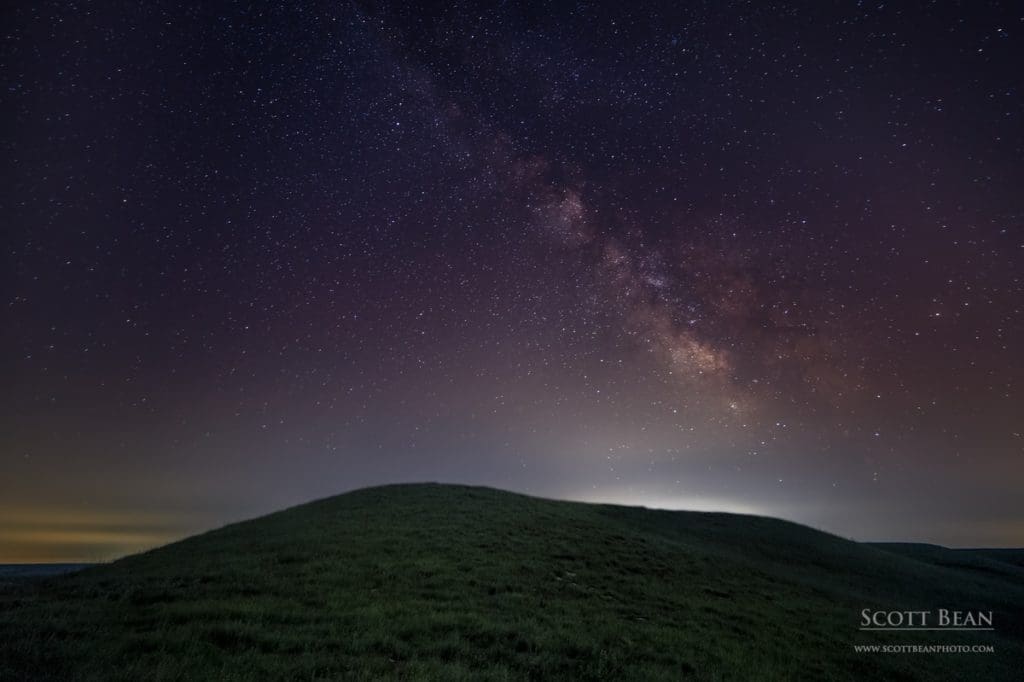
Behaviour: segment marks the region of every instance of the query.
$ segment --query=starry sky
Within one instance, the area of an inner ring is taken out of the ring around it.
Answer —
[[[426,480],[483,484],[557,498],[781,516],[859,540],[909,540],[960,546],[1024,546],[1024,272],[1024,18],[1017,3],[931,2],[170,3],[23,3],[3,9],[0,54],[0,260],[0,561],[82,561],[107,559],[292,504],[372,484]]]

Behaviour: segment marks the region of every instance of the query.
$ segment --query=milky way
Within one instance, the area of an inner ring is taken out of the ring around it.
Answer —
[[[778,515],[858,539],[929,541],[957,545],[1020,545],[1024,539],[1022,254],[1024,131],[1021,80],[1023,21],[1011,4],[932,4],[612,3],[428,8],[382,3],[256,5],[154,3],[128,10],[51,4],[5,10],[2,54],[3,366],[0,503],[0,561],[108,558],[219,524],[365,485],[420,479],[478,483],[554,497]]]

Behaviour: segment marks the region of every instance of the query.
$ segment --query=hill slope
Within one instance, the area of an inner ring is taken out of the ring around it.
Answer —
[[[992,556],[943,566],[943,552],[860,545],[784,521],[739,515],[660,511],[544,500],[489,489],[425,484],[365,489],[230,526],[104,566],[0,592],[0,679],[250,680],[257,679],[690,679],[1016,679],[1023,660],[1024,588],[1010,564],[1005,572],[991,570]],[[994,633],[858,632],[861,609],[994,609]],[[856,653],[853,644],[991,644],[996,653]]]

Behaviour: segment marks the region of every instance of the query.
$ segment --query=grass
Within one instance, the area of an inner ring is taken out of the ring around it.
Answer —
[[[1024,656],[1024,587],[1021,553],[973,553],[919,545],[865,546],[780,520],[738,515],[663,511],[543,500],[490,489],[427,484],[364,489],[213,531],[155,550],[69,575],[7,587],[0,591],[0,680],[350,680],[405,679],[452,680],[843,680],[1018,679]],[[858,631],[861,608],[995,610],[995,633],[874,633]],[[870,654],[853,652],[853,644],[991,644],[996,653]]]

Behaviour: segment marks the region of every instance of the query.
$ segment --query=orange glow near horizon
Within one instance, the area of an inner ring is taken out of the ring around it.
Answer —
[[[91,513],[37,510],[4,510],[1,514],[4,520],[0,525],[0,563],[14,564],[25,563],[88,563],[103,562],[163,545],[181,538],[199,529],[192,525],[164,516],[139,514]]]

